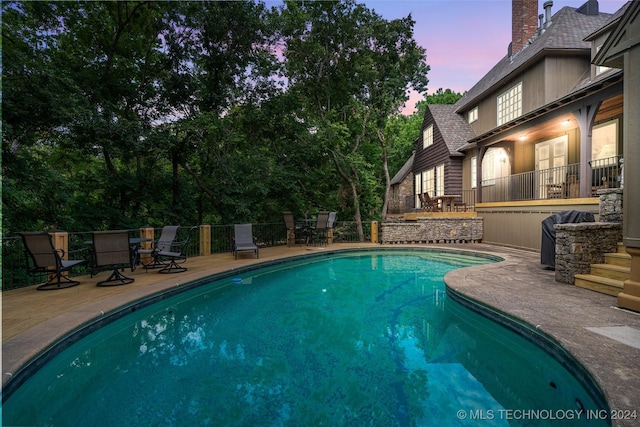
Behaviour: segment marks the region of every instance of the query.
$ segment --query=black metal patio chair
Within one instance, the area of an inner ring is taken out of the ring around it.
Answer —
[[[187,271],[187,268],[182,265],[187,259],[187,248],[194,230],[198,229],[198,226],[192,226],[188,231],[184,240],[178,240],[178,230],[176,230],[176,238],[169,244],[157,245],[153,255],[156,264],[163,266],[159,271],[159,273],[167,274],[172,273],[178,273]]]
[[[133,272],[134,267],[132,262],[133,256],[127,230],[119,230],[117,231],[97,231],[92,233],[93,239],[93,262],[91,274],[92,277],[101,271],[108,270],[112,271],[111,275],[105,280],[98,282],[96,286],[115,286],[128,284],[134,282],[135,279],[124,276],[121,272],[128,266]]]
[[[52,290],[68,288],[80,284],[80,282],[72,280],[68,277],[68,272],[74,267],[86,262],[86,259],[72,260],[64,259],[67,254],[81,251],[72,251],[66,252],[61,249],[56,249],[50,235],[45,232],[24,232],[19,234],[21,237],[25,248],[27,267],[27,273],[33,275],[45,273],[50,274],[47,282],[37,287],[38,290]]]

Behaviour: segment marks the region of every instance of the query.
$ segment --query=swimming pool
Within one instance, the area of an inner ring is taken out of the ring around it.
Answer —
[[[222,278],[141,309],[102,328],[64,350],[20,386],[3,404],[3,424],[58,425],[471,425],[543,424],[546,419],[535,419],[536,412],[544,418],[565,416],[564,424],[585,425],[585,418],[568,419],[573,410],[600,409],[598,396],[593,396],[563,366],[535,345],[447,297],[442,277],[451,269],[495,261],[450,251],[352,251],[306,258]]]

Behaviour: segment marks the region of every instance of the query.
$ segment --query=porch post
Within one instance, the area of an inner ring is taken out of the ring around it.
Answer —
[[[623,239],[631,258],[630,278],[624,282],[623,290],[618,296],[618,306],[624,308],[640,312],[640,166],[640,119],[640,99],[637,95],[637,89],[640,85],[640,43],[637,43],[624,53],[624,116],[623,143],[624,163],[623,194],[624,198],[623,209]]]
[[[476,174],[476,203],[482,203],[482,178],[483,174],[482,169],[482,162],[483,158],[487,151],[487,147],[477,147]]]
[[[573,113],[579,126],[580,134],[580,170],[579,193],[579,197],[591,197],[592,189],[591,167],[590,163],[592,159],[592,129],[594,120],[600,106],[601,102],[598,102],[594,105],[585,105],[581,107]]]

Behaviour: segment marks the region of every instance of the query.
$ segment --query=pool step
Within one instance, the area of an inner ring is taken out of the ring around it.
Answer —
[[[474,259],[474,257],[467,255],[459,255],[451,253],[442,254],[440,253],[433,253],[428,255],[428,258],[432,260],[437,260],[445,262],[445,263],[463,266],[467,266],[482,265],[487,263],[487,259],[483,258],[478,258]]]
[[[604,254],[605,264],[591,264],[590,274],[575,274],[575,285],[584,288],[609,295],[616,296],[621,292],[624,286],[624,281],[630,279],[630,268],[631,256],[625,250],[624,245],[618,243],[617,252]]]

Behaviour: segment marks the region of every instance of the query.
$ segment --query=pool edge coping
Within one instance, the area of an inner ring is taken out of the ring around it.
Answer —
[[[349,248],[330,249],[319,253],[296,255],[262,260],[258,263],[228,270],[216,274],[232,275],[239,271],[246,271],[262,267],[269,263],[273,264],[290,261],[295,258],[306,258],[338,252],[370,251],[394,249],[404,250],[409,249],[425,250],[430,249],[453,251],[475,254],[493,255],[505,259],[500,262],[457,269],[445,275],[445,284],[461,294],[459,283],[449,283],[452,273],[474,269],[496,269],[503,265],[525,260],[532,263],[532,260],[538,253],[484,244],[461,247],[457,245],[409,245],[379,246],[360,246]],[[56,340],[60,341],[70,334],[69,312],[35,326],[7,340],[3,345],[3,372],[7,372],[7,366],[22,368],[34,361],[33,357],[47,350]],[[604,367],[575,353],[575,349],[563,347],[565,351],[577,360],[591,376],[594,382],[603,392],[605,400],[611,408],[622,407],[627,403],[625,399],[621,399],[617,384],[605,380],[602,375]],[[120,310],[126,305],[134,304],[141,298],[149,298],[156,294],[162,293],[174,287],[183,289],[173,278],[153,285],[152,287],[136,299],[131,300],[131,293],[126,295],[127,304],[119,304]],[[6,358],[6,345],[21,340],[28,342],[27,348],[37,346],[38,350],[17,358]],[[72,311],[83,313],[100,307],[93,307],[114,302],[122,297],[116,296],[80,308]],[[181,275],[184,283],[200,281],[213,275],[202,273]],[[43,343],[42,335],[34,334],[34,329],[54,330],[55,336],[51,337],[44,335],[48,340]],[[61,333],[59,329],[52,327],[51,322],[64,320],[65,332]],[[544,333],[557,341],[561,341],[562,337],[556,336],[552,330]],[[3,399],[5,385],[13,380],[5,374],[3,378]],[[509,316],[527,324],[533,326],[524,319],[506,312]],[[480,300],[479,302],[502,312],[501,308],[484,302]],[[637,385],[633,384],[632,396],[638,396]],[[92,320],[98,318],[93,310]],[[614,425],[632,425],[618,422]],[[531,281],[535,282],[538,278],[532,277]],[[74,324],[79,325],[77,317]],[[36,340],[40,345],[32,344]],[[103,311],[100,316],[108,314]],[[467,298],[476,299],[467,295]],[[13,364],[7,365],[10,360]]]

